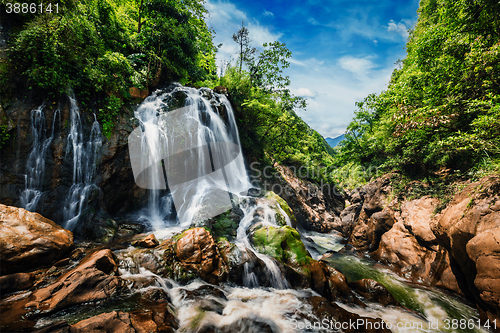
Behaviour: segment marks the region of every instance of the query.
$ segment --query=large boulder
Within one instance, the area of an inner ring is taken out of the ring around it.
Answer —
[[[431,229],[431,225],[435,209],[440,201],[430,197],[425,197],[402,203],[401,212],[394,214],[395,223],[392,228],[381,236],[377,250],[371,253],[372,257],[381,262],[388,265],[401,275],[412,280],[443,288],[459,293],[461,292],[451,267],[451,263],[447,250],[437,244],[436,238]]]
[[[364,251],[373,251],[377,249],[382,235],[386,232],[391,229],[395,222],[395,213],[390,204],[390,194],[392,190],[390,183],[392,175],[390,174],[379,178],[361,188],[356,189],[348,196],[352,204],[341,212],[341,223],[336,230],[340,231],[357,250]]]
[[[36,290],[28,297],[12,304],[2,304],[3,315],[6,320],[2,320],[2,327],[7,330],[12,329],[18,325],[29,325],[31,320],[35,319],[41,315],[52,313],[79,304],[107,299],[119,294],[125,288],[121,279],[116,276],[118,273],[116,260],[114,254],[108,249],[104,249],[93,253],[82,260],[78,266],[59,277],[55,282],[46,287]],[[24,316],[25,320],[21,321]]]
[[[38,267],[51,264],[68,254],[73,246],[73,234],[69,231],[62,228],[50,220],[37,213],[33,213],[21,208],[12,207],[0,204],[0,248],[1,274],[6,274],[25,271]]]
[[[448,206],[439,217],[432,222],[431,227],[438,243],[447,249],[456,265],[454,272],[457,277],[460,287],[464,294],[475,300],[481,309],[492,319],[500,319],[500,310],[499,306],[500,294],[493,291],[500,276],[500,270],[496,269],[498,246],[495,242],[498,236],[498,227],[500,227],[500,177],[487,177],[475,183],[471,184],[455,196]]]
[[[227,277],[228,268],[221,255],[218,247],[209,231],[204,228],[191,228],[169,239],[162,241],[157,247],[146,249],[131,249],[118,253],[120,260],[120,265],[127,269],[135,273],[139,273],[139,267],[142,267],[150,271],[163,277],[171,278],[182,283],[186,283],[196,278],[200,278],[210,283],[216,284],[226,281]]]
[[[283,270],[288,281],[293,288],[311,288],[323,296],[330,300],[334,300],[343,299],[349,302],[358,303],[347,284],[344,276],[338,271],[322,262],[318,262],[311,257],[301,240],[299,233],[293,228],[286,226],[278,228],[271,226],[262,226],[257,229],[252,231],[249,237],[256,250],[273,258],[283,265]]]
[[[467,244],[466,249],[469,256],[475,263],[477,272],[474,281],[474,286],[479,290],[479,295],[484,302],[496,309],[500,309],[500,227],[496,227],[480,234],[471,239]]]
[[[203,228],[194,228],[186,231],[181,235],[176,244],[175,249],[176,256],[180,261],[181,266],[188,271],[198,274],[201,278],[210,283],[216,284],[225,279],[227,274],[227,267],[225,263],[221,258],[218,248],[210,232]]]

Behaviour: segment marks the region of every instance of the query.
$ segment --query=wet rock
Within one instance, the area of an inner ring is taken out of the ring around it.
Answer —
[[[143,239],[139,240],[133,242],[132,245],[138,247],[151,248],[155,247],[159,245],[159,243],[154,234],[151,234],[149,235]]]
[[[16,273],[10,275],[0,276],[0,293],[2,296],[6,294],[15,292],[17,291],[29,289],[33,284],[36,276],[32,273]]]
[[[176,242],[175,251],[176,256],[180,261],[180,263],[185,269],[198,275],[204,280],[210,283],[216,284],[224,280],[227,276],[227,267],[223,260],[220,258],[220,254],[210,232],[203,228],[193,228],[184,232]]]
[[[349,286],[356,290],[359,294],[369,301],[378,302],[384,306],[393,305],[399,305],[399,304],[389,291],[381,284],[374,280],[370,279],[363,279],[350,283],[349,282]]]
[[[27,298],[19,302],[9,305],[4,309],[3,314],[9,320],[2,320],[2,327],[9,329],[9,325],[14,324],[19,321],[21,317],[35,317],[56,311],[78,304],[96,301],[109,298],[117,294],[122,290],[123,286],[122,280],[114,275],[117,274],[117,267],[113,253],[109,250],[100,250],[88,256],[74,269],[64,274],[56,280],[56,282],[44,288],[36,290]]]
[[[276,191],[276,194],[284,199],[292,210],[298,224],[305,229],[320,232],[329,232],[340,227],[342,222],[339,216],[345,205],[344,195],[338,191],[334,184],[323,184],[320,186],[306,180],[305,176],[306,172],[302,170],[302,177],[300,170],[275,164],[276,173],[277,177],[276,184],[270,184],[266,190]]]
[[[312,259],[301,240],[300,235],[296,230],[289,226],[286,226],[279,228],[271,226],[262,226],[262,227],[254,231],[250,234],[250,239],[256,250],[262,253],[275,258],[280,261],[293,267],[300,267],[304,264],[309,263]]]
[[[276,211],[276,223],[281,226],[287,225],[286,218],[288,218],[292,227],[295,228],[297,227],[297,220],[292,210],[289,206],[284,199],[283,199],[278,195],[272,191],[268,191],[264,197],[267,201],[268,206]],[[259,199],[258,202],[261,202],[265,199]],[[286,216],[283,215],[286,214]]]
[[[20,208],[7,206],[0,204],[0,248],[1,274],[6,274],[29,270],[36,267],[53,263],[68,253],[73,246],[73,234],[69,231],[62,228],[50,220],[37,213],[33,213]]]
[[[222,315],[227,299],[223,291],[215,286],[208,285],[204,285],[194,290],[183,289],[180,291],[182,299],[196,301],[196,304],[201,310],[214,312]]]
[[[121,311],[112,311],[114,312],[100,314],[100,315],[81,321],[71,326],[71,332],[95,332],[124,333],[135,333],[136,331],[133,325],[129,314]]]
[[[318,322],[318,317],[320,322],[324,321],[328,322],[328,327],[332,329],[332,331],[353,332],[385,332],[389,333],[391,332],[383,320],[370,318],[362,317],[354,313],[349,312],[336,304],[329,301],[323,297],[314,296],[309,298],[303,299],[312,306],[314,317],[304,319],[296,322],[297,325],[302,324],[304,328],[308,325],[314,328],[313,324]],[[362,323],[359,325],[350,325],[350,323],[358,323]]]
[[[348,242],[361,251],[373,251],[377,249],[382,235],[391,229],[395,222],[394,213],[391,209],[387,208],[382,211],[376,212],[368,216],[365,210],[360,213],[358,220],[354,227]]]
[[[230,243],[225,239],[220,239],[218,242],[219,249],[222,257],[227,264],[228,268],[228,281],[235,283],[237,285],[252,286],[252,282],[256,282],[257,285],[265,287],[270,287],[272,286],[270,277],[267,271],[266,264],[255,255],[253,251],[246,248],[241,248],[234,244]]]
[[[42,328],[36,330],[32,332],[34,333],[70,333],[70,326],[67,322],[63,320],[64,321],[58,321]]]
[[[362,208],[363,204],[359,202],[351,205],[347,207],[341,212],[340,217],[342,223],[336,230],[340,232],[344,235],[351,235],[353,227],[359,216]]]

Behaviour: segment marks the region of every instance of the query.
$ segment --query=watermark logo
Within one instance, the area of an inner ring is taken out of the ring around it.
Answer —
[[[140,126],[134,129],[128,139],[130,158],[135,181],[139,187],[152,190],[170,190],[175,208],[181,225],[190,223],[195,215],[202,215],[203,220],[214,217],[226,211],[232,207],[232,198],[230,185],[225,167],[241,154],[240,146],[231,142],[220,142],[220,137],[209,128],[201,123],[197,110],[189,107],[184,107],[175,110],[163,113],[142,121]]]

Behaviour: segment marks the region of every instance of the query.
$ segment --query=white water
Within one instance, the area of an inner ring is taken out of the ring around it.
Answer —
[[[155,230],[160,230],[178,223],[185,228],[196,222],[218,215],[231,207],[230,194],[246,193],[250,186],[243,159],[236,124],[230,103],[224,95],[214,94],[208,89],[204,88],[198,90],[177,85],[165,91],[156,91],[137,108],[134,116],[140,121],[140,129],[131,134],[129,141],[131,160],[135,178],[139,186],[149,189],[148,208],[142,212],[142,219],[147,221]],[[227,124],[211,106],[223,105],[227,111]],[[172,213],[173,207],[166,198],[170,195],[175,205],[178,221],[173,220]],[[185,99],[179,107],[179,98]]]
[[[64,225],[65,229],[74,230],[82,214],[87,206],[89,199],[93,192],[99,189],[94,183],[95,172],[102,143],[102,136],[99,124],[94,114],[94,121],[90,133],[87,138],[84,132],[80,113],[75,96],[71,93],[69,97],[70,101],[70,130],[66,150],[66,158],[72,158],[73,165],[72,176],[72,185],[69,191],[65,206],[63,210]]]
[[[293,328],[293,323],[319,322],[324,318],[315,318],[309,304],[303,299],[317,294],[309,290],[292,290],[272,259],[254,250],[247,236],[248,229],[257,224],[277,226],[276,211],[260,201],[240,195],[239,204],[244,213],[237,230],[236,245],[243,251],[251,251],[266,264],[273,288],[259,288],[257,276],[246,265],[243,278],[244,287],[220,286],[228,300],[207,298],[223,306],[222,314],[201,309],[200,305],[207,297],[194,300],[185,299],[183,290],[193,290],[207,284],[200,281],[195,281],[186,286],[181,286],[170,280],[164,279],[132,263],[127,263],[139,273],[133,275],[129,270],[120,272],[125,278],[154,278],[157,282],[156,288],[161,288],[168,292],[177,311],[177,316],[180,321],[179,332],[194,332],[204,326],[222,327],[248,318],[268,324],[276,332],[299,332],[303,330]],[[411,287],[388,271],[367,269],[357,258],[345,255],[346,262],[342,268],[364,271],[359,278],[372,278],[384,284],[391,292],[398,293],[405,302],[405,306],[416,310],[412,312],[400,307],[385,307],[368,301],[368,307],[363,309],[344,304],[337,303],[348,310],[367,317],[380,318],[392,325],[394,332],[444,332],[445,320],[458,319],[477,320],[477,312],[453,297],[434,290]],[[182,146],[172,142],[180,138],[168,124],[162,123],[160,115],[170,109],[168,105],[175,93],[181,91],[186,95],[188,129],[195,124],[194,136],[181,136],[189,142],[187,148],[206,145],[210,142],[238,142],[236,126],[231,108],[227,105],[230,126],[227,128],[210,106],[210,102],[201,96],[203,91],[182,87],[177,87],[168,93],[156,92],[145,100],[135,113],[142,125],[143,133],[141,152],[153,159],[146,161],[148,165],[156,163],[164,157],[160,146],[175,147]],[[179,209],[189,223],[177,223],[166,218],[171,213],[172,205],[167,205],[168,194],[160,190],[150,189],[149,207],[143,211],[144,218],[154,227],[158,238],[167,238],[189,226],[191,222],[204,208],[205,199],[216,189],[238,193],[238,189],[248,189],[248,177],[242,159],[225,168],[227,181],[204,180],[186,184],[184,189],[169,186],[172,193],[185,199]],[[318,258],[328,250],[338,251],[342,247],[339,234],[321,234],[309,232],[303,234],[306,245],[314,257]],[[149,172],[149,188],[157,188],[155,184],[166,182],[161,169],[157,167],[156,172]],[[258,332],[258,327],[250,324],[244,327],[245,332]],[[202,177],[207,173],[206,165],[198,168],[198,176]],[[209,159],[200,149],[197,162]],[[307,332],[332,332],[333,330],[312,328]],[[428,326],[437,320],[440,324],[437,330]],[[190,189],[196,195],[188,195]],[[482,328],[476,332],[485,332]]]
[[[29,211],[35,212],[42,195],[42,189],[45,170],[45,156],[54,136],[54,126],[60,110],[55,110],[53,120],[51,133],[48,138],[46,134],[46,121],[45,119],[44,104],[39,107],[31,111],[31,136],[33,141],[31,150],[27,161],[25,179],[25,188],[20,196],[20,202],[22,207]]]
[[[251,204],[252,198],[242,198],[240,207],[243,211],[244,215],[239,224],[237,231],[236,245],[241,248],[243,248],[253,252],[256,256],[266,264],[266,267],[271,278],[271,283],[274,288],[281,289],[289,288],[289,285],[276,263],[268,256],[260,253],[254,249],[248,237],[247,232],[248,228],[257,223],[260,223],[264,226],[271,226],[278,227],[276,220],[276,211],[267,205],[260,202],[256,204]],[[248,265],[246,265],[243,280],[246,287],[258,287],[258,281],[254,273],[248,270]],[[285,218],[288,225],[292,224],[291,223],[286,213],[282,212],[282,214]],[[255,216],[261,216],[257,220]]]

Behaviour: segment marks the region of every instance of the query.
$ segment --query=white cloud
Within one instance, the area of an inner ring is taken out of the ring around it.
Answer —
[[[239,21],[240,25],[242,20],[246,20],[247,18],[246,14],[237,8],[233,3],[224,1],[213,2],[211,1],[207,1],[205,6],[209,13],[208,21],[212,23],[210,24],[217,23],[224,24],[224,22],[231,21]]]
[[[273,16],[275,15],[271,12],[266,10],[264,10],[263,15],[266,16]]]
[[[320,25],[320,23],[318,21],[311,17],[311,18],[308,19],[308,22],[313,25]]]
[[[314,98],[317,94],[308,89],[308,88],[301,87],[296,89],[291,89],[292,94],[303,97],[307,97]]]
[[[402,37],[407,38],[408,38],[409,34],[407,30],[407,28],[403,22],[395,23],[392,19],[388,24],[387,31],[392,32],[394,32],[400,34]]]
[[[252,41],[252,46],[262,50],[262,44],[266,42],[271,42],[279,39],[283,35],[280,33],[274,33],[268,27],[260,25],[258,21],[248,17],[246,13],[240,10],[231,2],[224,0],[207,0],[205,6],[209,13],[206,21],[208,26],[213,28],[216,32],[214,45],[223,44],[217,55],[217,64],[234,59],[237,52],[237,44],[232,40],[231,36],[239,30],[243,21],[249,30],[250,38]]]
[[[372,68],[376,67],[375,66],[372,61],[367,58],[369,57],[359,58],[348,56],[344,56],[338,60],[339,66],[344,69],[359,76],[365,76],[369,74]]]
[[[268,42],[272,42],[279,39],[282,35],[281,33],[276,33],[278,34],[273,33],[266,27],[261,26],[258,22],[254,23],[248,23],[249,36],[252,41],[252,44],[256,47],[262,48],[262,44]]]

